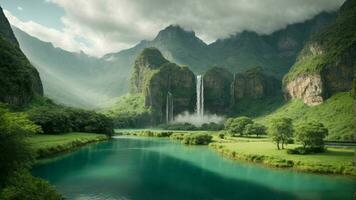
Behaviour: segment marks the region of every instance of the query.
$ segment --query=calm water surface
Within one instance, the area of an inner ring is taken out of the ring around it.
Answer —
[[[294,199],[334,199],[338,200],[351,199],[356,189],[356,180],[345,177],[325,176],[293,172],[285,170],[276,170],[229,160],[222,157],[207,147],[185,146],[177,142],[167,139],[124,137],[119,137],[113,140],[87,146],[69,154],[45,161],[33,169],[33,174],[46,179],[52,183],[67,199],[86,200],[112,199],[155,200],[168,199],[166,200],[212,199],[216,200],[223,199],[279,199],[283,200]]]

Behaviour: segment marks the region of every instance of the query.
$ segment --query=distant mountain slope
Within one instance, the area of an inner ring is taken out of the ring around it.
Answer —
[[[335,13],[321,13],[313,18],[304,22],[293,24],[288,26],[284,29],[277,31],[269,35],[258,35],[257,33],[245,31],[237,34],[226,39],[220,39],[209,45],[206,44],[197,37],[194,32],[185,30],[178,26],[170,26],[160,31],[154,40],[150,41],[142,41],[137,45],[130,49],[124,50],[117,53],[111,53],[104,56],[103,59],[110,60],[114,62],[118,66],[132,66],[135,59],[144,48],[149,47],[155,47],[159,49],[166,58],[181,65],[188,65],[191,70],[196,73],[202,73],[215,66],[223,67],[227,68],[233,72],[242,72],[250,68],[261,66],[265,68],[270,74],[280,78],[287,72],[294,62],[297,55],[309,38],[311,34],[321,29],[331,22],[335,17]]]
[[[129,79],[127,76],[129,73],[126,68],[123,69],[114,65],[107,61],[88,56],[83,53],[74,53],[63,50],[59,48],[55,48],[51,43],[45,42],[31,36],[17,28],[13,27],[14,32],[19,41],[21,48],[34,66],[38,69],[43,80],[44,90],[45,95],[53,99],[59,103],[77,107],[88,108],[96,108],[104,105],[113,98],[128,92]]]
[[[24,106],[30,102],[35,96],[43,94],[43,90],[41,80],[37,71],[30,63],[20,49],[17,41],[12,31],[8,21],[3,12],[2,8],[0,6],[0,102],[6,103],[15,106]]]

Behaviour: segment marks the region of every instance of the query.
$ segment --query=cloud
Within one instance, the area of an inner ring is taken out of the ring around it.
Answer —
[[[29,34],[42,40],[47,42],[51,42],[55,47],[59,47],[63,49],[65,49],[69,51],[78,52],[82,49],[88,48],[84,45],[76,41],[75,38],[76,36],[70,33],[60,31],[56,29],[46,27],[39,24],[35,22],[31,21],[24,22],[20,20],[7,10],[3,10],[7,18],[11,24],[23,30]]]
[[[63,8],[66,14],[60,19],[65,27],[61,32],[71,37],[71,42],[75,38],[85,41],[82,49],[86,52],[92,55],[100,56],[106,53],[116,51],[133,45],[144,39],[148,40],[153,38],[157,33],[160,30],[171,24],[178,24],[189,30],[194,30],[200,38],[209,43],[219,38],[227,37],[232,34],[246,30],[255,31],[260,34],[268,34],[276,30],[283,28],[289,24],[303,21],[310,18],[323,11],[329,11],[336,10],[345,0],[223,0],[149,0],[75,0],[46,0]]]
[[[24,9],[20,6],[19,6],[16,8],[20,11],[22,11]]]

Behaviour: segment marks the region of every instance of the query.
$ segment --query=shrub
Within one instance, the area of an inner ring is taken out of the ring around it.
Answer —
[[[188,123],[173,123],[171,124],[166,124],[159,126],[162,128],[166,130],[197,130],[197,127],[192,124]]]
[[[203,133],[199,133],[197,134],[188,134],[184,135],[184,137],[182,141],[184,144],[195,145],[205,145],[209,144],[212,140],[212,136],[208,134]]]
[[[308,148],[299,147],[292,149],[288,149],[287,152],[289,154],[298,154],[303,155],[307,154],[318,153],[325,152],[326,149],[324,147],[314,148]]]
[[[219,131],[224,129],[224,125],[223,124],[219,124],[212,122],[209,123],[206,123],[202,124],[201,128],[200,126],[200,130],[216,131]]]
[[[218,135],[220,139],[224,139],[225,138],[225,134],[223,133],[219,133],[219,135]]]

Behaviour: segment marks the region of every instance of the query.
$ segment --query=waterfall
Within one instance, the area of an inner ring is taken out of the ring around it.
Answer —
[[[196,90],[197,95],[196,110],[197,115],[202,118],[204,115],[204,88],[203,77],[202,75],[198,75],[197,77]]]
[[[167,93],[166,102],[166,122],[167,124],[173,121],[174,120],[173,109],[173,96],[171,92],[169,92]]]

